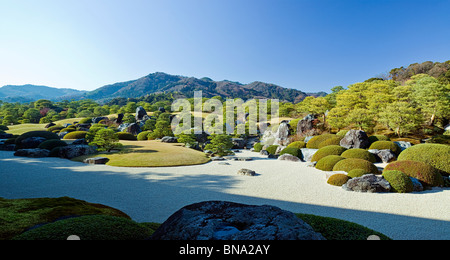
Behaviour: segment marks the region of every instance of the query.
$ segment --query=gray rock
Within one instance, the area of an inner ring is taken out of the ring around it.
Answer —
[[[290,161],[295,162],[299,162],[301,161],[300,158],[297,157],[290,154],[284,154],[279,157],[278,156],[278,160]]]
[[[372,153],[377,160],[377,162],[378,162],[388,163],[397,159],[396,154],[392,151],[388,149],[379,150],[377,149],[371,149],[367,151],[370,153]]]
[[[237,174],[247,176],[255,176],[256,174],[256,172],[252,170],[246,169],[240,169],[237,173]]]
[[[178,138],[176,137],[166,136],[162,138],[161,141],[161,142],[166,143],[177,143],[178,141],[177,142]]]
[[[405,150],[413,145],[409,142],[403,141],[396,141],[393,143],[395,143],[400,147],[401,151]]]
[[[349,130],[345,136],[340,142],[340,146],[341,146],[348,149],[357,148],[365,149],[369,148],[370,144],[369,139],[367,135],[364,131],[360,130]]]
[[[147,116],[147,113],[145,109],[141,106],[139,106],[138,108],[137,106],[136,113],[135,117],[136,121],[140,121],[144,119],[144,116]]]
[[[59,154],[58,152],[59,157],[68,159],[72,159],[79,156],[88,155],[96,153],[96,148],[92,146],[86,145],[70,145],[68,146],[59,148]]]
[[[72,145],[86,145],[88,144],[85,138],[81,138],[83,139],[78,139],[72,142]]]
[[[419,180],[415,178],[411,177],[410,178],[413,184],[413,191],[415,192],[419,192],[424,190],[423,186]]]
[[[92,123],[94,124],[98,124],[100,121],[105,120],[109,120],[109,118],[107,117],[94,117],[96,118],[92,118]]]
[[[46,138],[40,137],[29,137],[31,138],[27,138],[21,141],[20,145],[19,145],[21,149],[31,149],[36,148],[43,142],[47,140]]]
[[[83,162],[87,164],[106,164],[109,160],[108,158],[104,157],[96,157],[94,158],[89,158],[84,160]]]
[[[301,148],[302,156],[303,161],[308,162],[310,162],[312,157],[318,150],[318,149],[305,148]]]
[[[268,156],[269,154],[270,153],[266,150],[261,150],[260,153],[261,155]]]
[[[317,129],[314,128],[314,127],[316,120],[314,115],[309,115],[307,116],[298,122],[297,127],[297,135],[303,137],[317,135],[318,133]]]
[[[134,135],[138,135],[141,131],[140,125],[136,123],[131,123],[127,128],[126,132]]]
[[[225,159],[226,158],[220,157],[211,157],[211,161],[224,161]]]
[[[217,201],[209,201],[194,204],[184,207],[176,212],[156,230],[151,239],[156,240],[255,240],[323,240],[325,239],[321,234],[316,232],[307,224],[292,213],[273,206],[266,205],[262,206],[245,205],[231,202]]]
[[[231,149],[244,149],[244,148],[246,144],[246,143],[245,139],[241,138],[232,138],[233,148]]]
[[[278,129],[274,136],[275,136],[275,139],[273,145],[286,146],[290,143],[289,137],[290,127],[288,123],[284,122],[282,122],[278,128]]]
[[[365,192],[373,193],[378,192],[389,192],[391,188],[391,187],[388,181],[386,180],[381,176],[377,176],[373,174],[366,174],[365,176],[350,179],[347,183],[342,186],[342,188],[348,191]]]
[[[21,149],[17,150],[14,154],[14,156],[24,157],[39,158],[48,157],[51,151],[44,149],[34,148],[36,149]]]

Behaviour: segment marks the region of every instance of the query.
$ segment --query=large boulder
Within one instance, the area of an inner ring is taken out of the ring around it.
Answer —
[[[178,138],[176,137],[166,136],[162,138],[161,141],[161,142],[166,143],[177,143],[178,141],[177,142]]]
[[[75,158],[80,156],[93,154],[96,153],[96,148],[92,146],[86,145],[70,145],[68,146],[59,148],[58,156],[62,158],[71,159]]]
[[[287,161],[298,162],[302,161],[298,157],[290,154],[284,154],[279,157],[278,156],[278,160]]]
[[[342,188],[348,191],[367,192],[371,193],[380,192],[389,192],[391,188],[391,187],[388,181],[383,178],[382,176],[378,176],[373,174],[367,174],[363,176],[350,179],[347,183],[342,186]]]
[[[21,141],[20,146],[21,149],[31,149],[36,148],[43,142],[47,140],[46,138],[42,137],[30,137]]]
[[[141,131],[140,125],[136,123],[131,123],[127,128],[126,132],[131,134],[137,136]]]
[[[326,239],[320,233],[316,233],[311,227],[292,213],[273,206],[266,205],[262,206],[245,205],[231,202],[217,201],[208,201],[194,204],[184,207],[175,213],[157,229],[151,238],[155,240],[322,240]]]
[[[374,155],[378,162],[380,161],[384,163],[388,163],[392,161],[396,160],[397,157],[395,153],[389,149],[377,150],[379,149],[372,149],[367,151],[371,153]]]
[[[24,157],[39,158],[48,157],[51,151],[44,149],[34,148],[36,149],[21,149],[17,150],[14,154],[14,156]]]
[[[92,118],[92,123],[94,124],[98,124],[100,121],[105,120],[109,120],[109,118],[107,117],[94,117],[96,118]]]
[[[370,144],[369,139],[367,135],[364,131],[360,130],[349,130],[345,136],[340,142],[340,146],[344,147],[348,149],[357,148],[366,149],[370,147]]]
[[[305,148],[301,148],[302,157],[303,161],[308,162],[310,162],[313,156],[319,149]]]
[[[274,136],[275,138],[273,145],[286,146],[290,143],[289,137],[290,127],[288,123],[286,122],[282,122],[279,126],[277,131]]]
[[[233,145],[232,149],[244,149],[244,148],[246,144],[246,143],[245,139],[241,138],[232,138],[232,141]]]
[[[297,135],[301,137],[312,136],[316,135],[318,134],[318,130],[314,127],[317,122],[317,120],[314,115],[309,115],[307,116],[298,122],[297,127]]]
[[[135,118],[137,122],[143,120],[145,115],[146,117],[147,115],[147,113],[145,109],[141,106],[139,106],[138,108],[137,106]]]

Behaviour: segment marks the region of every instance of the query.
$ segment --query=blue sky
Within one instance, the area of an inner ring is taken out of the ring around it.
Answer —
[[[387,72],[393,68],[430,60],[442,62],[450,59],[450,14],[450,1],[434,0],[273,0],[45,0],[0,0],[0,86],[11,84],[33,84],[64,88],[92,90],[107,84],[136,79],[157,71],[171,74],[198,77],[209,77],[215,80],[226,79],[246,83],[261,81],[308,92],[327,91],[338,85],[346,86]]]

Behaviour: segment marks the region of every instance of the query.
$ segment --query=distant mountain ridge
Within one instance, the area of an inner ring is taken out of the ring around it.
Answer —
[[[92,99],[101,102],[105,102],[117,97],[128,98],[139,98],[151,94],[169,92],[176,92],[187,97],[193,97],[195,91],[203,91],[203,97],[210,98],[214,96],[220,96],[226,98],[238,98],[247,99],[260,98],[277,99],[296,103],[301,101],[308,96],[323,96],[327,94],[323,92],[317,93],[305,93],[299,90],[286,88],[273,84],[256,81],[249,84],[244,84],[227,80],[219,81],[215,81],[206,77],[200,79],[193,77],[189,77],[173,75],[160,72],[156,72],[140,78],[136,80],[116,83],[104,86],[92,91],[82,91],[70,89],[60,89],[43,86],[30,85],[16,86],[9,85],[0,88],[0,100],[11,102],[29,102],[41,99],[48,99],[54,101],[60,101],[66,99]]]

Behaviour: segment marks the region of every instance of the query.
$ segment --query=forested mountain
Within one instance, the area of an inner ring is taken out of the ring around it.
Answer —
[[[20,102],[22,103],[35,101],[41,99],[59,100],[75,98],[82,95],[87,91],[82,91],[71,89],[61,89],[44,86],[30,85],[22,85],[18,86],[14,85],[8,85],[0,88],[0,100],[7,102]]]

